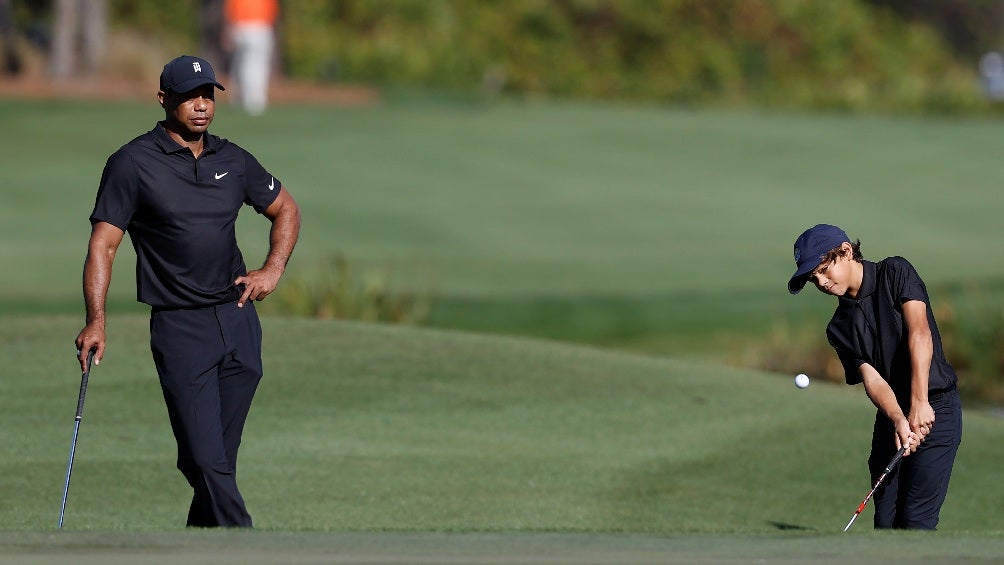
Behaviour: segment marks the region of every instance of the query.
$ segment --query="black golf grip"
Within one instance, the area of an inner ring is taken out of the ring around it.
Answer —
[[[86,370],[82,375],[75,420],[81,420],[83,411],[84,403],[91,367],[96,349],[92,349],[88,352],[87,361],[87,366]]]
[[[899,450],[890,462],[885,469],[885,473],[889,473],[900,461],[903,457],[908,447],[904,446]]]

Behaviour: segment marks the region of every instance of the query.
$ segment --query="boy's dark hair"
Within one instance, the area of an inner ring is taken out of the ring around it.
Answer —
[[[821,259],[820,264],[829,264],[835,262],[837,258],[843,255],[842,247],[836,247],[827,252]],[[852,248],[852,259],[857,262],[862,262],[863,256],[860,249],[861,245],[860,240],[857,240],[851,244]]]

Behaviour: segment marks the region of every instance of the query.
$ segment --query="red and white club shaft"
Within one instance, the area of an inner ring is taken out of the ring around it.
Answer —
[[[870,499],[885,479],[888,474],[893,470],[900,461],[905,453],[907,447],[903,446],[897,453],[889,463],[879,477],[871,490],[860,504],[852,517],[843,530],[843,532],[847,532],[858,516],[864,509]]]

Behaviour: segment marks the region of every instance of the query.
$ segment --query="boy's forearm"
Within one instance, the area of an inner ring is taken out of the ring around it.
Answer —
[[[907,342],[911,364],[911,401],[914,405],[928,402],[928,391],[930,372],[934,349],[932,332],[928,320],[928,304],[922,301],[913,300],[903,303],[903,312],[904,320],[908,333]]]
[[[912,403],[928,402],[928,390],[931,364],[933,357],[933,339],[929,332],[925,334],[919,332],[915,333],[911,332],[909,342],[912,372],[911,381],[911,399]]]
[[[901,419],[905,419],[905,415],[891,387],[871,365],[862,365],[861,372],[866,393],[872,402],[890,421],[895,422]]]

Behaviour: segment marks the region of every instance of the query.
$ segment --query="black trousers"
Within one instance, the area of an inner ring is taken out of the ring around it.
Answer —
[[[151,347],[178,449],[177,466],[194,490],[186,525],[194,527],[252,527],[252,521],[236,482],[237,457],[245,422],[258,384],[262,375],[261,346],[261,326],[252,302],[239,309],[235,302],[206,308],[166,310],[153,310],[150,321]]]
[[[935,422],[930,433],[917,451],[902,460],[900,466],[891,473],[874,495],[874,528],[926,529],[932,530],[937,528],[941,509],[946,497],[956,455],[962,439],[962,410],[958,391],[954,389],[928,399],[935,412]],[[877,479],[896,452],[894,428],[888,418],[879,412],[876,417],[869,466],[873,482]]]

